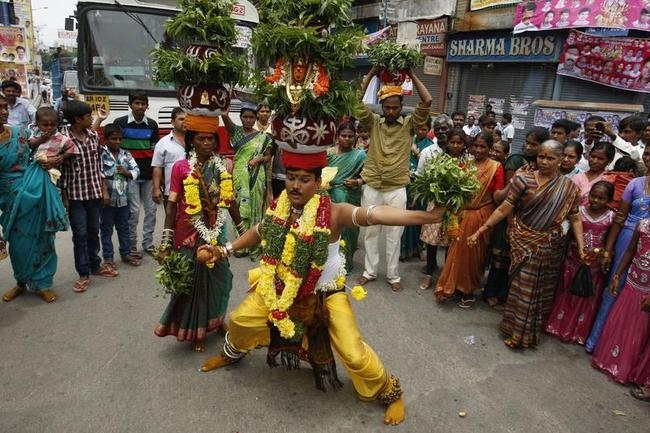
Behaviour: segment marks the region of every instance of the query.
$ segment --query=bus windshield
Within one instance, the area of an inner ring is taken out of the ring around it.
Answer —
[[[106,6],[99,8],[94,6],[79,10],[79,78],[82,89],[103,93],[124,94],[133,89],[146,90],[150,95],[171,96],[175,93],[173,83],[154,83],[154,74],[151,53],[157,43],[177,45],[168,39],[164,33],[164,22],[175,15],[176,11],[168,9],[138,9],[122,7]],[[237,24],[240,39],[236,45],[238,49],[249,51],[243,41],[249,42],[252,29]]]
[[[150,53],[156,44],[167,42],[164,33],[164,22],[173,15],[173,11],[155,11],[161,13],[144,13],[134,12],[128,13],[122,10],[92,9],[84,12],[80,21],[80,53],[80,81],[84,88],[95,90],[109,89],[123,92],[135,88],[147,91],[173,91],[173,84],[160,83],[156,85],[153,81],[152,61]]]

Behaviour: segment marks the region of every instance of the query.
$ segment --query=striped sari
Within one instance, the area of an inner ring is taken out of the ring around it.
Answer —
[[[579,190],[571,180],[558,175],[542,186],[538,186],[534,172],[515,177],[506,200],[515,207],[515,211],[509,234],[511,248],[510,289],[500,326],[500,330],[509,337],[511,347],[519,346],[524,348],[536,345],[553,302],[554,293],[560,277],[561,266],[566,250],[566,235],[561,224],[568,216],[578,212],[579,198]]]

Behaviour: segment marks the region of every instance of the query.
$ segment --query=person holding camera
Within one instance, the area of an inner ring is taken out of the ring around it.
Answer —
[[[588,158],[590,152],[594,144],[600,141],[610,139],[615,149],[615,155],[606,168],[609,172],[612,170],[616,161],[624,156],[630,156],[640,167],[643,163],[641,157],[642,152],[638,143],[643,134],[645,127],[645,121],[639,116],[629,116],[622,119],[618,126],[618,134],[614,132],[613,125],[600,116],[591,116],[584,121],[585,139],[583,143],[584,153],[582,158],[578,166],[582,171],[587,171],[589,167]]]

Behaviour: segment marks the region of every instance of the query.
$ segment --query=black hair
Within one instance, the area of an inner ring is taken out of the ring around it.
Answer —
[[[645,128],[646,124],[642,117],[638,116],[629,116],[620,120],[619,125],[619,132],[627,127],[628,127],[638,134],[642,134]]]
[[[69,100],[66,104],[64,108],[64,118],[72,125],[77,124],[76,119],[81,118],[88,114],[92,114],[92,108],[86,103],[81,101],[75,100]]]
[[[147,93],[143,90],[134,90],[129,93],[128,99],[128,103],[130,106],[133,102],[138,101],[143,101],[148,105],[149,102]]]
[[[320,179],[322,175],[322,172],[323,168],[316,168],[310,169],[291,167],[285,167],[285,174],[289,171],[305,171],[314,174],[316,179]]]
[[[532,135],[535,137],[540,144],[548,140],[550,136],[548,129],[543,127],[533,127],[526,133],[525,137]]]
[[[19,83],[13,80],[4,80],[0,86],[3,91],[8,88],[14,88],[20,93],[22,93],[22,89]]]
[[[472,140],[472,144],[473,144],[479,139],[483,139],[486,143],[490,149],[491,149],[494,143],[494,139],[491,133],[485,132],[481,132],[475,136]]]
[[[253,108],[254,107],[250,106],[246,105],[248,106],[242,106],[240,109],[240,116],[244,114],[244,112],[248,111],[252,113],[253,113],[254,116],[257,117],[258,109],[257,107]]]
[[[172,121],[175,120],[178,115],[184,112],[180,107],[176,107],[172,110],[171,115],[171,119]]]
[[[502,117],[509,122],[513,121],[512,120],[512,116],[511,113],[504,113],[503,112]]]
[[[627,156],[623,156],[617,160],[614,165],[614,171],[624,171],[622,172],[632,171],[636,172],[637,168],[637,164],[631,157]]]
[[[25,51],[25,47],[24,47],[20,45],[19,45],[15,47],[16,52],[18,49],[23,49],[21,50]]]
[[[614,196],[614,193],[615,189],[613,184],[607,181],[601,180],[596,182],[595,182],[590,189],[590,193],[591,192],[597,188],[603,188],[608,198],[608,202],[612,200]]]
[[[488,125],[496,126],[496,121],[488,117],[488,114],[481,115],[478,121],[481,128],[485,126],[490,126]]]
[[[41,117],[49,116],[53,116],[56,120],[58,124],[58,114],[56,110],[52,107],[50,106],[44,106],[39,108],[38,108],[35,115],[35,119],[37,122],[43,118]]]
[[[529,11],[536,11],[536,5],[534,2],[530,1],[531,2],[527,2],[524,6],[524,10]]]
[[[584,7],[578,11],[579,14],[585,12],[591,12],[591,9],[588,7]]]
[[[449,142],[451,138],[456,136],[460,137],[462,141],[467,145],[468,139],[467,135],[462,128],[453,128],[446,133],[447,142]]]
[[[454,117],[459,115],[463,117],[465,120],[467,116],[465,113],[461,111],[456,111],[451,114],[452,121]]]
[[[492,132],[493,136],[495,134],[499,136],[500,137],[502,137],[503,134],[501,130],[497,129],[494,129]]]
[[[587,117],[584,122],[583,126],[586,128],[586,124],[589,122],[595,121],[596,122],[605,122],[605,119],[601,116],[596,115],[592,115],[592,116]]]
[[[189,130],[186,130],[184,137],[186,154],[189,154],[192,149],[193,151],[193,147],[192,143],[195,136],[201,132]],[[220,144],[220,140],[219,136],[217,132],[213,132],[215,133],[211,133],[215,136],[215,140],[217,144],[217,148]]]
[[[552,123],[551,129],[558,128],[564,129],[566,134],[568,135],[571,131],[572,130],[571,126],[571,121],[570,121],[566,119],[559,119]]]
[[[616,148],[609,142],[602,141],[595,143],[593,147],[590,152],[591,154],[595,151],[603,150],[604,151],[609,162],[610,162],[614,159],[616,151]]]
[[[510,145],[508,142],[500,141],[498,143],[494,143],[493,145],[494,147],[494,144],[501,144],[503,147],[504,153],[507,155],[510,151]]]
[[[491,110],[485,113],[486,116],[492,116],[496,117],[496,112],[495,112]]]
[[[582,144],[579,141],[575,140],[569,140],[565,143],[564,148],[570,147],[574,148],[578,158],[579,159],[581,158],[584,151]]]
[[[108,140],[112,134],[118,133],[121,134],[123,133],[122,128],[118,125],[114,123],[110,123],[103,127],[103,134],[104,140]]]
[[[580,129],[581,127],[581,125],[577,122],[569,120],[571,127],[571,131],[575,131]]]
[[[346,130],[347,129],[352,131],[354,132],[356,136],[356,130],[355,126],[353,122],[344,122],[340,124],[339,125],[337,129],[337,136],[339,135],[342,130]]]

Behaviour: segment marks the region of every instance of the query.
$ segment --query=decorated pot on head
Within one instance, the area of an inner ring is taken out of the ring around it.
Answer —
[[[396,71],[397,72],[390,71],[386,69],[382,69],[379,73],[379,79],[382,85],[388,85],[399,86],[404,83],[408,75],[408,71],[404,70]]]
[[[180,106],[186,113],[196,115],[217,117],[226,114],[231,100],[229,91],[221,84],[217,83],[197,84],[187,83],[179,86],[177,94],[177,98]]]

